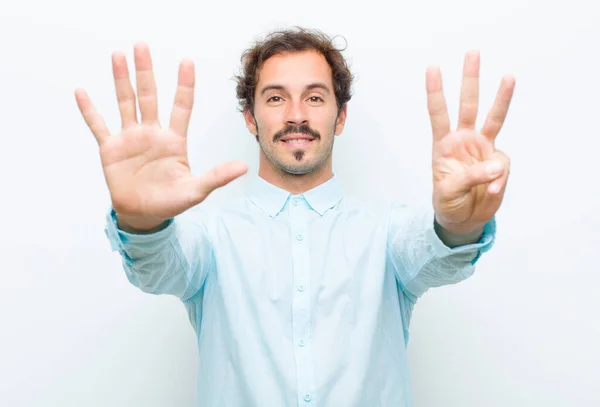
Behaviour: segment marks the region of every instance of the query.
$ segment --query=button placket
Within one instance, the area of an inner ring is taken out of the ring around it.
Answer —
[[[292,301],[292,326],[294,343],[298,345],[294,347],[296,361],[298,401],[300,405],[315,405],[313,392],[314,386],[313,368],[310,343],[310,256],[307,233],[309,209],[305,201],[301,198],[292,198],[290,208],[290,226],[292,250],[294,291]]]

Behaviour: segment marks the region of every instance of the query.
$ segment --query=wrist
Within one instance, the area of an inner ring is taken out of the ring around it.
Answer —
[[[115,212],[118,228],[125,232],[135,234],[148,234],[155,233],[165,228],[168,224],[168,219],[164,219],[147,217],[133,217],[119,214]]]
[[[434,219],[434,229],[439,238],[449,247],[454,247],[478,242],[481,238],[483,234],[485,223],[472,223],[468,222],[462,223],[450,223],[442,221],[436,216]]]

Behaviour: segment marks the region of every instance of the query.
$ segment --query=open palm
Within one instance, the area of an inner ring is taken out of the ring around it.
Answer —
[[[433,202],[437,221],[448,230],[458,233],[466,233],[478,229],[492,218],[501,205],[509,174],[509,159],[505,154],[495,148],[494,142],[505,120],[516,83],[512,76],[504,77],[492,107],[481,130],[477,132],[475,125],[478,109],[479,75],[480,61],[478,52],[473,51],[466,54],[463,72],[458,125],[456,131],[451,131],[445,99],[443,94],[440,68],[432,67],[427,70],[426,85],[428,97],[428,109],[431,121],[433,136],[432,170],[433,174]]]
[[[115,53],[112,59],[115,84],[122,124],[122,131],[116,135],[110,134],[103,120],[96,111],[85,91],[78,89],[75,94],[78,106],[87,124],[98,142],[105,177],[110,193],[113,206],[117,214],[128,219],[130,224],[145,228],[149,228],[181,213],[204,200],[213,190],[228,183],[246,172],[247,168],[244,163],[234,161],[219,165],[202,176],[193,176],[190,169],[187,152],[187,132],[194,99],[194,64],[188,60],[182,61],[179,68],[178,86],[168,128],[161,128],[158,119],[157,94],[150,53],[146,44],[137,44],[134,50],[137,84],[137,99],[141,116],[141,123],[137,121],[136,95],[131,84],[125,54]]]

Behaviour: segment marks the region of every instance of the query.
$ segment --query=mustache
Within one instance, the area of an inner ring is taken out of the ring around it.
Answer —
[[[311,128],[307,125],[297,126],[291,125],[286,127],[274,134],[273,138],[273,142],[274,142],[283,137],[289,134],[304,134],[312,136],[315,139],[320,139],[321,137],[319,132]]]

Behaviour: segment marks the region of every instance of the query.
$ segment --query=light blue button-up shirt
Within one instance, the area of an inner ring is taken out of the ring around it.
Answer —
[[[129,234],[117,228],[114,211],[110,212],[106,231],[114,250],[121,252],[125,273],[130,282],[147,293],[175,295],[182,300],[197,335],[199,355],[198,406],[207,407],[371,407],[412,406],[406,352],[409,324],[414,303],[429,288],[458,282],[470,276],[481,253],[492,247],[495,234],[494,219],[487,224],[480,242],[451,249],[440,240],[435,232],[433,211],[418,212],[398,203],[362,203],[343,194],[336,176],[327,182],[303,194],[293,195],[257,177],[247,196],[222,207],[189,212],[173,219],[165,229],[149,235]]]

